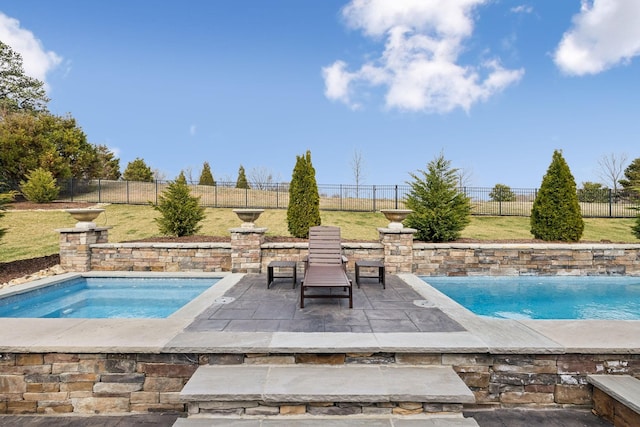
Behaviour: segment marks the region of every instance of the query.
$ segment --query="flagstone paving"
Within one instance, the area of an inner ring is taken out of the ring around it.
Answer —
[[[250,274],[245,277],[224,295],[224,299],[231,301],[225,304],[215,304],[198,316],[186,330],[191,332],[202,331],[246,332],[355,332],[359,333],[408,332],[458,332],[466,330],[437,307],[421,307],[415,303],[425,299],[396,276],[388,276],[385,290],[375,281],[362,281],[360,289],[354,285],[354,309],[348,309],[348,301],[341,299],[312,299],[306,304],[304,309],[299,309],[299,284],[295,289],[291,289],[291,282],[287,280],[278,280],[267,289],[265,275]],[[325,292],[336,292],[328,288]]]

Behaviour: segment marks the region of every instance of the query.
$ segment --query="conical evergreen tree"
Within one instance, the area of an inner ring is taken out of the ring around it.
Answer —
[[[194,197],[190,195],[190,190],[183,172],[181,172],[177,179],[169,184],[167,188],[159,197],[159,201],[157,205],[153,205],[155,210],[159,211],[162,215],[155,220],[159,227],[160,233],[164,235],[179,236],[188,236],[197,233],[201,228],[200,222],[205,218],[204,209],[199,202],[199,197]]]
[[[240,165],[238,173],[238,176],[236,184],[236,188],[241,189],[250,189],[250,186],[247,179],[244,167]]]
[[[302,238],[307,238],[309,234],[309,227],[320,225],[321,221],[319,207],[319,194],[315,176],[315,170],[312,165],[310,150],[304,156],[296,156],[296,163],[292,175],[289,191],[289,203],[287,213],[288,230],[292,236]]]
[[[543,179],[532,208],[530,221],[531,232],[535,238],[547,241],[565,241],[574,242],[580,240],[584,229],[584,223],[581,213],[577,193],[576,183],[568,165],[559,150],[554,150],[552,161]]]
[[[457,239],[461,231],[470,223],[471,204],[469,199],[458,187],[457,169],[450,167],[450,161],[446,160],[443,153],[427,164],[427,171],[420,170],[420,175],[412,174],[411,190],[407,197],[406,206],[413,211],[404,222],[409,227],[417,230],[416,239],[424,241],[445,242]]]
[[[217,185],[212,174],[209,163],[205,161],[203,164],[203,168],[199,179],[199,185],[204,185],[213,186]]]

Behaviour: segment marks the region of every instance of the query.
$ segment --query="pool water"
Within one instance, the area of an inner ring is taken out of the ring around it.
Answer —
[[[87,277],[73,279],[23,293],[0,299],[0,317],[37,318],[166,318],[201,294],[219,280],[215,278],[102,278]]]
[[[507,277],[421,277],[427,283],[476,314],[497,318],[526,319],[598,319],[621,320],[640,320],[640,277],[620,276],[616,277],[586,276],[577,277],[555,276],[551,277],[527,276]]]

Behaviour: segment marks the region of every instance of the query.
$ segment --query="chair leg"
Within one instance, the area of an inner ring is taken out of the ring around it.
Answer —
[[[300,308],[303,309],[304,307],[304,282],[301,282],[301,286],[300,287],[301,291],[300,300]]]
[[[273,267],[267,267],[268,276],[267,281],[267,288],[269,289],[274,279],[273,278],[274,273],[273,272]]]

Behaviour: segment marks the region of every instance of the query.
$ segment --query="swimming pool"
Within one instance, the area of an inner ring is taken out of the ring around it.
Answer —
[[[71,279],[0,298],[0,317],[41,318],[166,318],[196,298],[216,283],[219,278],[161,277],[75,277]]]
[[[430,277],[422,276],[422,280],[466,308],[479,315],[497,318],[524,319],[592,319],[615,320],[640,320],[640,277],[618,276],[614,277],[590,276],[571,277],[563,276],[524,276],[492,277],[480,276],[458,277]]]

